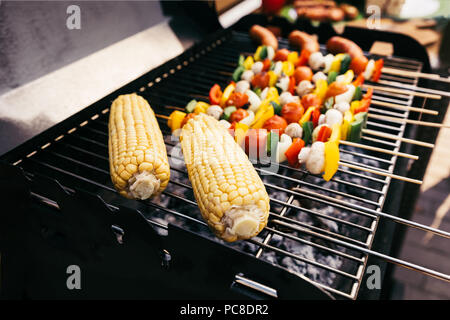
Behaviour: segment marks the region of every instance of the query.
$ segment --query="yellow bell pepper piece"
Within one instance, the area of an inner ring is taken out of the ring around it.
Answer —
[[[278,90],[274,87],[270,87],[267,93],[266,100],[271,101],[273,101],[279,104],[279,97]]]
[[[353,120],[353,115],[351,111],[349,110],[347,110],[344,114],[343,120],[343,124],[341,126],[341,139],[346,141],[348,133],[349,132],[350,124]]]
[[[295,67],[293,63],[289,61],[284,61],[282,64],[282,70],[286,76],[292,76],[294,74],[295,68]]]
[[[350,110],[353,116],[355,114],[355,110],[360,107],[361,101],[355,100],[356,101],[352,101],[350,106]]]
[[[226,102],[234,91],[235,89],[235,85],[231,84],[229,84],[224,90],[219,103],[221,107],[225,106],[225,104]]]
[[[266,99],[262,101],[257,111],[256,111],[254,119],[252,123],[251,122],[251,127],[260,119],[267,110],[271,104],[270,104],[269,100]]]
[[[341,138],[341,125],[337,123],[332,126],[332,132],[330,137],[328,141],[334,142],[338,144]]]
[[[259,61],[260,59],[260,55],[261,51],[263,48],[263,46],[259,46],[256,51],[254,55],[254,61]]]
[[[208,103],[201,101],[200,101],[195,105],[194,112],[195,114],[206,113],[206,112],[210,105]]]
[[[320,79],[316,81],[316,88],[313,93],[315,94],[323,100],[324,99],[328,88],[328,84],[327,80],[321,79]]]
[[[248,70],[250,70],[252,67],[254,63],[254,60],[252,56],[248,56],[245,60],[243,64],[245,69]]]
[[[339,148],[338,143],[337,143],[333,141],[329,141],[325,143],[325,168],[323,176],[324,180],[329,181],[334,175],[336,173],[338,169],[339,155]]]
[[[267,120],[273,116],[274,116],[274,109],[270,102],[267,109],[262,115],[251,127],[255,129],[259,129],[262,128],[262,127]]]
[[[354,77],[354,73],[353,70],[349,69],[344,75],[343,80],[342,82],[347,85],[350,85],[348,84],[352,83]]]
[[[240,146],[244,140],[245,137],[248,130],[249,130],[249,126],[243,123],[236,123],[235,127],[234,138],[235,136],[235,140]]]
[[[287,57],[287,61],[291,62],[294,66],[295,66],[298,61],[299,57],[298,58],[298,53],[297,51],[293,51],[289,53]]]
[[[186,113],[176,110],[177,111],[173,111],[170,115],[167,124],[171,129],[173,131],[175,131],[177,129],[181,128],[181,124],[186,115]]]
[[[312,113],[315,108],[316,107],[312,106],[308,108],[299,121],[300,126],[301,125],[306,122],[309,121]]]
[[[271,70],[267,72],[270,78],[269,79],[269,87],[274,87],[277,81],[278,77],[274,72],[274,71]]]
[[[341,65],[341,61],[344,56],[344,54],[337,54],[331,64],[329,72],[334,71],[339,73]]]

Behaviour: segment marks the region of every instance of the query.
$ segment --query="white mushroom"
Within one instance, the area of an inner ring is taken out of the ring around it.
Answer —
[[[247,124],[245,125],[250,126],[254,119],[255,115],[253,111],[250,110],[248,111],[249,115],[241,120],[240,123]]]
[[[325,122],[330,128],[335,124],[342,124],[343,120],[343,116],[341,112],[336,109],[329,109],[325,114]]]
[[[311,148],[309,147],[303,147],[300,151],[298,155],[298,160],[300,164],[306,163],[307,160],[309,156]]]
[[[249,82],[245,80],[242,80],[237,82],[235,88],[235,92],[244,93],[245,93],[246,90],[250,89],[250,84]]]
[[[368,63],[366,67],[364,73],[363,71],[363,75],[365,79],[366,80],[370,80],[371,77],[374,71],[375,67],[375,62],[372,58]]]
[[[292,143],[292,138],[286,134],[282,134],[279,142],[277,145],[276,162],[280,163],[286,161],[287,159],[285,153]]]
[[[282,92],[284,92],[288,90],[290,79],[289,81],[289,77],[285,76],[281,78],[280,78],[276,84],[277,87],[281,89]]]
[[[347,85],[347,91],[339,95],[335,96],[335,104],[343,102],[346,102],[350,104],[353,98],[355,91],[355,86],[351,84],[349,85]]]
[[[297,101],[297,100],[290,92],[286,91],[287,92],[283,92],[279,97],[279,101],[281,106],[283,106],[288,103]]]
[[[267,56],[266,58],[270,60],[271,61],[272,61],[275,55],[275,50],[270,46],[265,47],[267,48]]]
[[[334,55],[333,54],[329,54],[324,57],[324,67],[323,71],[324,73],[328,73],[330,69],[332,63],[334,59]]]
[[[280,76],[282,72],[282,63],[281,61],[277,61],[274,66],[273,71],[277,76]]]
[[[206,113],[210,116],[211,116],[217,120],[219,120],[223,112],[223,110],[220,106],[216,105],[212,105],[209,107],[208,108]]]
[[[250,106],[248,110],[255,112],[257,111],[261,103],[261,99],[259,97],[256,93],[249,89],[250,90],[246,90],[245,93],[248,97],[248,99]]]
[[[325,124],[325,114],[321,114],[319,117],[318,121],[318,125]]]
[[[302,138],[303,132],[303,130],[299,123],[293,122],[294,123],[290,123],[286,128],[284,132],[292,138]]]
[[[265,87],[267,88],[263,89],[260,95],[261,100],[265,100],[267,96],[268,90],[269,92],[269,87]]]
[[[252,78],[253,80],[254,75],[253,71],[249,70],[246,70],[242,73],[241,78],[241,79],[246,81],[251,82]]]
[[[297,94],[301,97],[309,93],[314,89],[314,85],[308,80],[302,80],[298,85],[296,89]]]
[[[324,66],[325,60],[321,52],[319,51],[311,54],[308,61],[309,65],[312,68],[310,69],[317,70]]]
[[[263,69],[264,66],[262,62],[260,61],[258,61],[254,63],[251,69],[251,71],[255,74],[256,74],[260,73]]]
[[[306,167],[308,171],[312,174],[319,174],[323,172],[325,161],[325,144],[322,142],[318,141],[313,143],[310,151],[306,161]]]
[[[326,80],[328,79],[326,75],[322,72],[320,71],[316,73],[315,73],[312,78],[312,80],[315,84],[319,79]]]
[[[350,105],[349,103],[345,101],[342,101],[336,104],[332,107],[339,111],[343,114],[348,110],[350,109]]]

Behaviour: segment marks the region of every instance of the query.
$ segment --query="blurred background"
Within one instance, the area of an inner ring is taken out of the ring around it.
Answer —
[[[448,21],[450,14],[450,0],[370,0],[364,1],[290,0],[221,0],[184,2],[174,1],[0,1],[0,154],[4,153],[155,67],[176,56],[217,28],[217,21],[209,17],[217,17],[222,27],[226,28],[247,14],[258,13],[286,19],[287,23],[295,23],[298,19],[310,21],[312,25],[329,24],[338,31],[348,25],[366,28],[374,28],[406,34],[414,38],[427,49],[433,72],[448,75],[450,64],[450,29]],[[412,220],[450,231],[449,161],[450,155],[449,147],[450,135],[448,130],[441,130],[422,186],[421,193]],[[431,268],[450,274],[450,247],[445,239],[429,237],[422,232],[410,228],[398,256],[409,261],[425,260]],[[450,299],[449,284],[399,268],[394,271],[395,283],[389,292],[392,299]],[[72,5],[79,7],[80,27],[69,27],[77,11],[67,10]],[[372,49],[377,53],[389,55],[393,48],[382,45]],[[206,3],[212,15],[199,16],[198,8]],[[445,123],[450,123],[448,114]]]

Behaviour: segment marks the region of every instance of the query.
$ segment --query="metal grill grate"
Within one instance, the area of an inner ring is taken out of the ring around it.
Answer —
[[[258,258],[268,260],[292,271],[304,274],[319,285],[337,296],[353,299],[357,297],[369,254],[428,273],[427,269],[372,251],[371,248],[380,216],[412,226],[420,227],[411,222],[394,217],[382,212],[383,207],[391,180],[387,177],[341,168],[330,182],[326,182],[320,177],[311,175],[304,170],[281,164],[278,173],[272,175],[262,164],[255,164],[256,169],[261,175],[271,199],[271,210],[268,226],[259,236],[247,241],[231,244],[240,250],[254,254]],[[56,135],[26,156],[11,162],[23,168],[30,177],[35,173],[54,178],[69,190],[76,188],[100,195],[110,206],[123,205],[140,210],[163,234],[169,222],[212,237],[198,210],[176,140],[171,137],[169,129],[164,120],[158,119],[164,135],[171,166],[171,180],[168,187],[159,198],[146,201],[132,201],[119,197],[110,182],[108,156],[108,103],[99,110],[92,113],[76,126]],[[228,31],[191,55],[185,55],[166,64],[156,76],[144,76],[133,83],[133,90],[147,99],[157,114],[170,115],[170,106],[183,106],[191,99],[206,99],[206,94],[215,82],[223,87],[229,81],[239,55],[243,52],[254,52],[256,47],[245,33]],[[397,157],[381,153],[341,146],[341,161],[393,173]],[[368,123],[368,129],[390,133],[402,138],[406,124],[391,123],[372,118]],[[363,143],[399,152],[400,142],[364,134]],[[421,71],[421,62],[398,58],[385,59],[385,66],[414,71]],[[400,94],[374,94],[373,99],[410,106],[413,97]],[[407,118],[409,112],[381,107],[372,107],[370,112]],[[413,85],[417,85],[417,79],[383,75],[381,79]],[[38,190],[33,190],[34,195],[47,204],[52,202],[40,196]],[[280,47],[288,47],[287,40],[280,39]]]

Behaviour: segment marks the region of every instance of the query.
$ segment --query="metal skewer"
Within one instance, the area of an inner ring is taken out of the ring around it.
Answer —
[[[414,78],[418,77],[423,78],[429,79],[437,81],[447,82],[450,83],[450,79],[441,77],[441,76],[437,74],[433,74],[418,72],[409,71],[396,69],[395,68],[383,67],[382,69],[382,73],[397,75],[409,77]]]
[[[373,90],[382,91],[401,94],[417,96],[425,98],[436,99],[438,100],[442,98],[441,97],[440,95],[432,94],[425,93],[408,90],[393,88],[377,86],[371,85],[363,84],[362,87],[367,89],[372,88]]]

